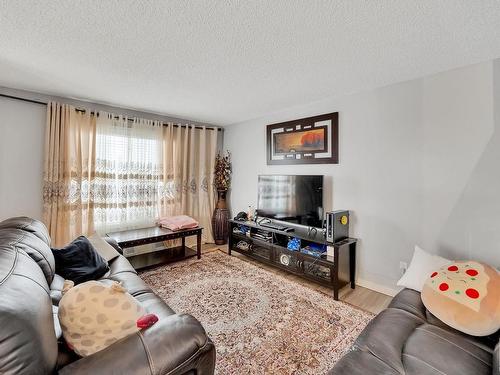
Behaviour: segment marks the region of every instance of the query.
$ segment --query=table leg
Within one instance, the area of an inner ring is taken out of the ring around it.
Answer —
[[[349,246],[349,259],[350,279],[350,285],[353,290],[355,287],[355,279],[356,259],[356,243],[351,243]]]
[[[197,235],[197,258],[200,259],[201,259],[201,230]]]
[[[233,227],[231,223],[231,222],[228,221],[228,255],[231,256],[231,250],[233,243]]]
[[[334,300],[338,300],[339,288],[339,280],[338,276],[339,266],[339,247],[336,246],[334,249],[334,267],[333,280],[334,296]]]

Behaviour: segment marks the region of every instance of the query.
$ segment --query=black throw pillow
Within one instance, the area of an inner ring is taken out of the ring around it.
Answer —
[[[100,279],[109,269],[108,263],[96,250],[86,237],[80,236],[63,248],[59,249],[52,249],[55,260],[56,273],[66,279],[72,280],[76,285],[86,281]]]

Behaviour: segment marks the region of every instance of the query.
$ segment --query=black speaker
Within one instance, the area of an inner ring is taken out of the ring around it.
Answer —
[[[328,212],[325,214],[326,220],[326,238],[327,242],[332,243],[342,240],[349,237],[349,211],[343,210]]]

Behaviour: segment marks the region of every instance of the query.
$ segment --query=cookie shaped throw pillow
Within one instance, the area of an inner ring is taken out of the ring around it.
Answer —
[[[89,281],[73,287],[73,282],[68,280],[64,283],[63,295],[59,304],[58,315],[64,337],[69,347],[81,356],[88,356],[109,346],[115,342],[155,323],[159,319],[153,315],[146,315],[145,310],[137,300],[131,295],[117,282],[107,285],[97,281]]]
[[[496,332],[500,327],[500,276],[497,270],[485,264],[473,261],[457,261],[435,270],[426,281],[422,290],[421,298],[426,308],[435,316],[451,327],[468,334],[476,336],[485,336]]]

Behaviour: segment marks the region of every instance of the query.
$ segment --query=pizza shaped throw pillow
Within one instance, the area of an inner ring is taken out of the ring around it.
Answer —
[[[497,270],[485,264],[473,261],[459,261],[447,265],[435,270],[426,281],[421,294],[422,300],[427,309],[438,318],[448,325],[465,333],[476,336],[485,336],[496,332],[500,327],[500,276]]]

